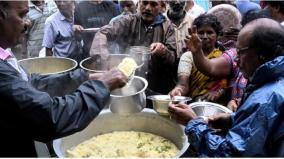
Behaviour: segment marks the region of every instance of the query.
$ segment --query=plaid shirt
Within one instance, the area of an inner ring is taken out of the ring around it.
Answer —
[[[232,69],[231,78],[232,76],[230,83],[229,87],[230,87],[232,92],[231,93],[231,99],[241,98],[243,94],[247,83],[247,79],[245,79],[240,71],[239,67],[238,67],[236,62],[235,61],[237,54],[236,50],[235,49],[231,49],[229,50],[225,50],[227,51],[223,52],[222,57],[224,57],[230,64]]]

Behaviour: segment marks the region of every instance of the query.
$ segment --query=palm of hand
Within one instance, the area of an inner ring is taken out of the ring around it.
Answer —
[[[185,40],[186,45],[189,50],[194,53],[197,52],[199,52],[202,48],[202,41],[199,37],[197,33],[197,29],[196,26],[192,26],[194,27],[188,29],[189,35]]]
[[[194,53],[197,52],[202,49],[202,45],[201,40],[197,35],[193,36],[189,39],[189,41],[188,45],[187,45],[190,51]]]

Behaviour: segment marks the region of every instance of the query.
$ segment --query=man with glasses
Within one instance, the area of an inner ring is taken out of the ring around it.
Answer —
[[[105,60],[110,53],[108,47],[109,42],[116,42],[119,46],[119,53],[126,53],[127,48],[134,46],[145,46],[150,48],[151,58],[149,62],[149,67],[148,73],[146,76],[149,83],[148,88],[153,92],[157,92],[163,94],[167,94],[175,85],[176,74],[175,73],[175,63],[177,58],[176,51],[176,45],[175,38],[174,29],[171,23],[165,19],[165,17],[161,14],[162,4],[161,0],[149,0],[145,1],[140,0],[139,3],[139,10],[137,14],[130,15],[126,15],[122,17],[111,22],[110,24],[103,27],[101,29],[95,36],[90,52],[90,56],[95,56],[99,55]]]
[[[249,23],[240,31],[237,42],[237,62],[245,78],[250,79],[242,99],[241,104],[235,113],[229,114],[222,114],[209,117],[207,122],[202,118],[196,116],[192,109],[185,104],[170,105],[169,110],[171,117],[176,119],[179,122],[186,125],[185,131],[188,136],[189,142],[198,155],[203,157],[208,156],[218,156],[227,157],[232,156],[237,157],[262,156],[266,157],[279,156],[284,156],[284,70],[284,28],[277,22],[270,19],[262,18],[253,21]],[[189,40],[198,40],[196,33],[193,32]]]
[[[233,48],[232,49],[224,51],[222,55],[220,57],[212,59],[208,59],[203,53],[196,53],[192,54],[195,65],[202,73],[208,76],[217,77],[230,77],[230,81],[229,85],[230,93],[231,100],[228,102],[227,107],[231,110],[235,112],[240,102],[240,100],[243,94],[244,89],[247,83],[247,80],[243,77],[242,73],[237,65],[236,61],[237,55],[236,50],[237,49]],[[244,26],[251,21],[260,18],[269,18],[267,15],[262,12],[256,11],[251,11],[247,13],[242,17],[241,25]],[[195,44],[193,45],[197,45],[199,44]]]

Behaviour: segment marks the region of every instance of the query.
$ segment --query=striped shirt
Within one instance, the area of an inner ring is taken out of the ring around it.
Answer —
[[[44,25],[46,20],[49,16],[57,11],[57,10],[56,6],[52,7],[51,8],[51,3],[49,3],[45,2],[45,3],[43,6],[43,10],[41,10],[41,9],[30,2],[29,9],[29,11],[27,15],[28,17],[28,19],[30,19],[32,23],[32,27],[29,30],[27,40],[27,47],[29,55],[29,56],[34,57],[38,57],[39,53],[42,48],[42,44],[44,33]]]

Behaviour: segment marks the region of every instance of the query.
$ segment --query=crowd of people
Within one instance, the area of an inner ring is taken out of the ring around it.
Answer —
[[[150,82],[145,95],[162,94],[168,94],[172,96],[189,96],[195,101],[208,101],[221,104],[232,110],[232,114],[222,114],[210,117],[206,120],[197,116],[187,104],[171,104],[168,111],[173,119],[186,126],[185,132],[188,136],[191,148],[200,157],[215,156],[227,157],[232,156],[284,156],[284,45],[284,1],[268,1],[252,2],[248,0],[224,1],[211,1],[211,7],[208,11],[200,6],[195,1],[187,0],[173,0],[169,1],[157,0],[120,1],[84,0],[77,1],[55,0],[31,0],[29,1],[0,1],[0,76],[2,80],[0,87],[0,98],[2,102],[0,120],[3,131],[2,144],[6,146],[0,152],[0,156],[9,156],[30,157],[35,155],[33,140],[47,142],[53,139],[72,134],[85,128],[92,120],[109,102],[109,92],[126,84],[127,80],[126,76],[115,68],[103,74],[90,74],[80,69],[64,74],[43,76],[35,74],[29,75],[17,62],[17,58],[45,56],[67,57],[74,59],[79,62],[88,57],[107,59],[110,54],[126,54],[131,47],[136,46],[147,47],[151,57],[147,63],[147,71],[143,76]],[[57,95],[53,90],[65,90]]]

